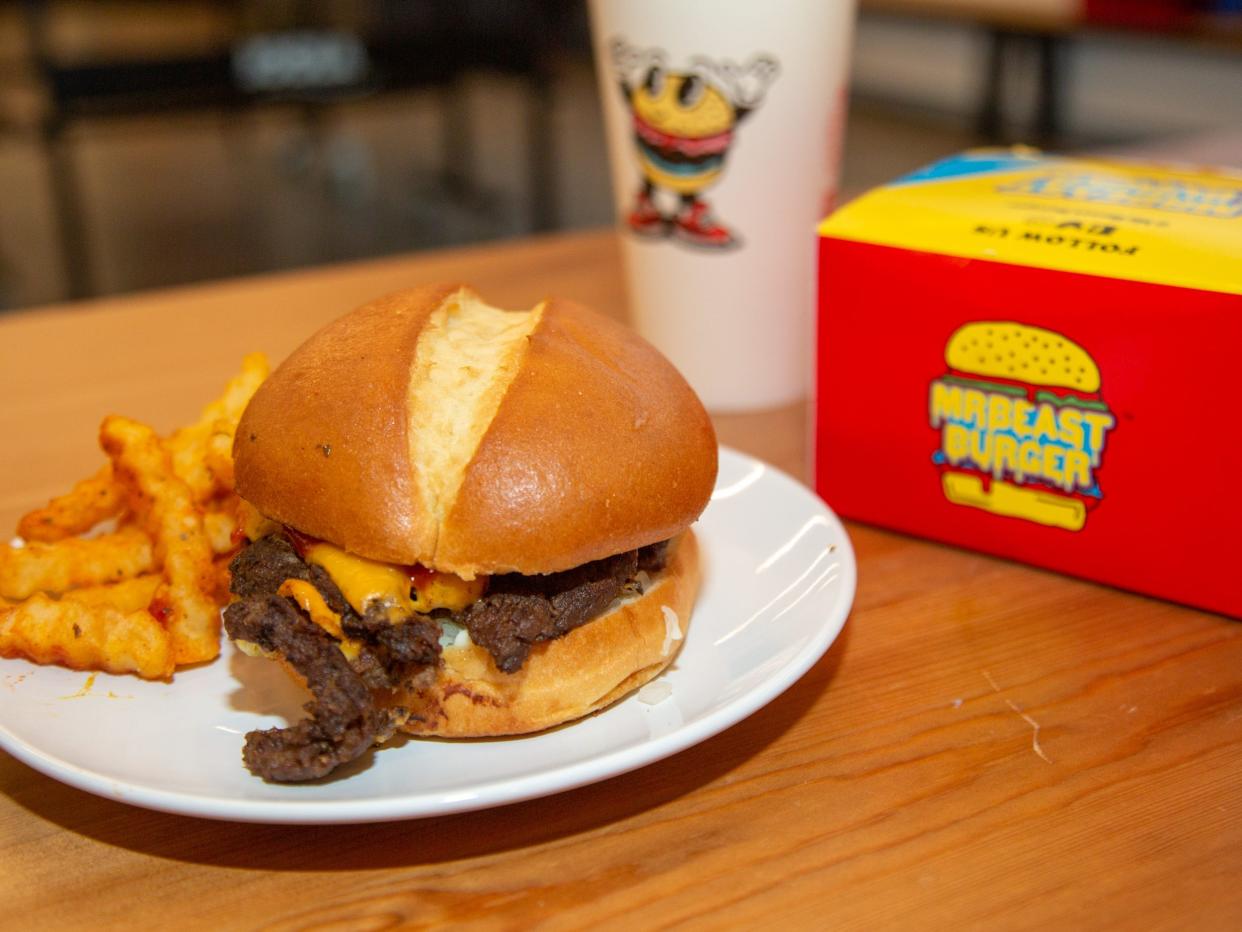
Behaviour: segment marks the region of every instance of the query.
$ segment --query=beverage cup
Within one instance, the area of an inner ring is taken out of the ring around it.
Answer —
[[[835,199],[854,13],[853,0],[590,0],[591,26],[633,324],[677,365],[712,411],[742,411],[780,406],[806,397],[811,383],[817,226]]]

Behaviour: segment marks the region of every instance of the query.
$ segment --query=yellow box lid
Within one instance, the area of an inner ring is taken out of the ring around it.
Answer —
[[[838,209],[818,227],[821,236],[977,259],[1242,295],[1242,173],[1046,155],[1028,148],[973,150],[936,163],[868,193]]]

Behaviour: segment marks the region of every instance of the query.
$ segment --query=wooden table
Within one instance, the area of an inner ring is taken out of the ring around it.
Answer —
[[[860,572],[857,602],[843,634],[823,660],[787,693],[733,729],[659,764],[576,791],[489,811],[403,823],[337,827],[284,827],[210,822],[135,809],[64,787],[0,753],[0,927],[23,928],[126,924],[132,928],[386,928],[398,923],[565,927],[694,925],[741,928],[1238,928],[1242,923],[1242,626],[1219,617],[852,524]],[[168,427],[190,419],[249,349],[262,349],[279,359],[316,325],[376,294],[427,280],[467,279],[497,304],[528,305],[547,292],[566,294],[617,314],[624,312],[617,246],[612,233],[594,233],[322,269],[29,313],[1,319],[0,527],[96,466],[94,431],[102,414],[116,410]],[[722,440],[805,477],[805,412],[800,408],[717,420]]]

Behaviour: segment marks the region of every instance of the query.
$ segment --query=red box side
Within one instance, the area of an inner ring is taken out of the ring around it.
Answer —
[[[816,489],[835,509],[848,517],[1242,617],[1242,583],[1238,582],[1242,499],[1234,484],[1242,473],[1242,430],[1237,417],[1238,374],[1242,371],[1242,297],[974,260],[826,238],[821,240],[816,433]],[[1085,348],[1101,372],[1100,396],[1116,418],[1095,474],[1102,495],[1078,532],[954,504],[946,499],[933,456],[940,447],[940,432],[929,420],[930,383],[948,372],[944,348],[953,331],[970,321],[1009,321],[1056,331]]]

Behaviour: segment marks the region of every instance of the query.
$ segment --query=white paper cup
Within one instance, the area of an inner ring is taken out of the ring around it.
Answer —
[[[815,227],[835,199],[854,3],[848,0],[591,0],[591,25],[633,319],[637,328],[676,364],[711,409],[719,411],[773,407],[806,397],[809,391],[817,240]]]

